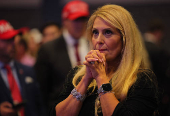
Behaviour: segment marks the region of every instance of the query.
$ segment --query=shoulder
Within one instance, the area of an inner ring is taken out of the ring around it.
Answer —
[[[63,48],[61,47],[65,46],[65,41],[63,37],[64,36],[61,36],[57,39],[55,39],[44,44],[40,47],[39,52],[50,52],[58,49],[59,48]]]
[[[36,75],[34,71],[34,68],[32,67],[27,66],[15,61],[16,71],[17,69],[18,75],[19,77],[25,80],[23,81],[27,84],[31,85],[36,83],[37,82],[36,77]]]
[[[146,69],[140,69],[142,70],[138,70],[140,71],[138,72],[136,81],[132,86],[130,90],[132,92],[137,90],[139,92],[143,91],[148,90],[154,94],[156,95],[158,91],[157,79],[156,76],[152,70]]]
[[[156,86],[157,82],[157,78],[155,74],[152,70],[148,69],[141,69],[138,71],[136,83],[139,83],[148,84],[150,85],[155,84]]]
[[[156,77],[154,73],[153,72],[153,71],[146,69],[148,70],[139,70],[138,74],[137,75],[137,79],[135,83],[133,84],[128,92],[128,96],[127,94],[128,97],[137,96],[143,98],[150,98],[148,99],[152,98],[153,101],[157,103],[158,101],[159,92],[158,89]]]
[[[61,36],[58,38],[53,40],[46,43],[42,45],[42,48],[51,47],[54,45],[59,44],[63,41],[64,41],[64,40],[63,36]]]
[[[14,64],[16,68],[16,70],[20,73],[18,74],[25,75],[30,75],[35,76],[34,68],[29,66],[24,65],[16,61],[14,63],[16,64]]]
[[[75,66],[77,67],[72,68],[67,75],[67,79],[68,78],[72,77],[73,78],[76,73],[80,68],[81,67]]]
[[[67,75],[66,82],[72,82],[73,79],[75,75],[82,67],[83,66],[77,66],[73,68],[72,68]],[[80,80],[77,80],[78,83]]]
[[[21,62],[14,61],[15,65],[17,68],[21,68],[27,70],[33,70],[33,67],[27,66],[23,64],[19,63]]]

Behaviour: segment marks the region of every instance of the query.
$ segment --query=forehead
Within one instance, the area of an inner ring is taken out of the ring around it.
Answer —
[[[106,28],[114,28],[112,29],[116,28],[110,24],[103,19],[99,17],[96,17],[93,24],[93,28],[101,28],[99,29]]]
[[[57,29],[58,29],[60,28],[56,25],[51,25],[47,26],[44,30]]]

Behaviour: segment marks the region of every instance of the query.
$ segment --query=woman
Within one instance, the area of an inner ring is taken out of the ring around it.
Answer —
[[[149,69],[146,51],[145,50],[140,33],[136,26],[135,22],[129,12],[120,6],[114,5],[105,5],[93,13],[88,22],[87,28],[87,32],[90,40],[92,44],[92,50],[85,56],[84,66],[72,70],[68,76],[68,80],[62,93],[59,97],[59,102],[51,112],[51,116],[55,115],[60,116],[74,116],[78,115],[83,116],[92,116],[96,115],[113,116],[151,116],[154,112],[157,106],[157,91],[155,81],[155,77],[153,73]]]

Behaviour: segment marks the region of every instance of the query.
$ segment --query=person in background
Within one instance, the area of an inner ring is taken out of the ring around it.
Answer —
[[[26,28],[22,28],[18,30],[21,32],[17,35],[16,34],[15,41],[15,46],[16,50],[15,59],[25,65],[33,67],[36,61],[37,53],[38,50],[41,45],[42,39],[42,35],[39,30],[35,28],[31,29],[24,27]]]
[[[69,74],[63,90],[61,94],[58,98],[58,101],[51,111],[50,116],[93,116],[148,116],[152,116],[157,108],[158,104],[158,98],[156,76],[150,69],[148,65],[149,60],[145,48],[141,35],[131,15],[127,10],[120,6],[111,4],[109,5],[105,5],[95,11],[91,16],[88,22],[87,27],[87,34],[89,39],[92,46],[92,49],[85,57],[84,65],[74,68]]]
[[[0,20],[0,116],[18,116],[16,115],[23,116],[44,116],[46,112],[45,111],[44,106],[40,92],[38,83],[37,83],[35,75],[33,68],[23,65],[20,63],[14,60],[15,52],[15,46],[14,41],[16,36],[19,32],[18,30],[14,30],[10,23],[5,20]]]
[[[158,81],[158,84],[161,90],[160,91],[161,94],[160,99],[161,99],[159,109],[160,115],[164,116],[170,116],[170,114],[168,115],[169,109],[167,108],[170,108],[170,89],[169,91],[170,85],[170,64],[170,55],[167,50],[164,49],[162,45],[164,37],[164,29],[165,29],[162,21],[157,19],[152,19],[154,20],[151,20],[148,26],[148,29],[146,33],[144,33],[144,37],[145,43],[146,48],[149,54],[150,62],[151,60],[152,69],[155,73],[157,77]]]
[[[161,20],[157,19],[154,19],[150,21],[148,25],[147,31],[148,32],[144,33],[144,37],[145,41],[150,42],[155,44],[156,46],[161,47],[162,45],[164,34],[164,26]]]
[[[42,44],[42,39],[43,37],[41,33],[37,28],[34,28],[32,29],[27,33],[28,34],[23,37],[26,38],[28,45],[28,53],[35,58],[37,58],[37,53]]]
[[[56,101],[59,94],[63,86],[63,84],[67,75],[71,68],[83,63],[85,55],[88,53],[89,49],[88,42],[86,38],[84,37],[86,26],[87,19],[89,15],[89,8],[88,4],[82,1],[78,0],[74,1],[72,1],[66,4],[63,9],[62,12],[63,31],[61,36],[45,44],[43,44],[39,51],[36,64],[35,63],[35,68],[36,72],[40,85],[42,91],[44,96],[44,99],[48,108],[51,108]]]
[[[15,44],[16,51],[15,58],[16,60],[23,64],[28,66],[33,67],[35,63],[35,57],[31,56],[28,52],[28,44],[26,40],[26,38],[25,40],[22,36],[19,41],[16,43]]]
[[[61,25],[55,22],[49,22],[44,25],[43,26],[41,29],[41,32],[43,36],[42,43],[43,45],[45,43],[53,40],[60,37],[62,32]]]

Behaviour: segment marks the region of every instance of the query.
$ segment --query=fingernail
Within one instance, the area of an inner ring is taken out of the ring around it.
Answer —
[[[100,60],[96,58],[95,60],[97,61]]]
[[[104,59],[102,58],[103,63],[104,61]]]
[[[100,59],[99,60],[100,62],[104,62]]]

